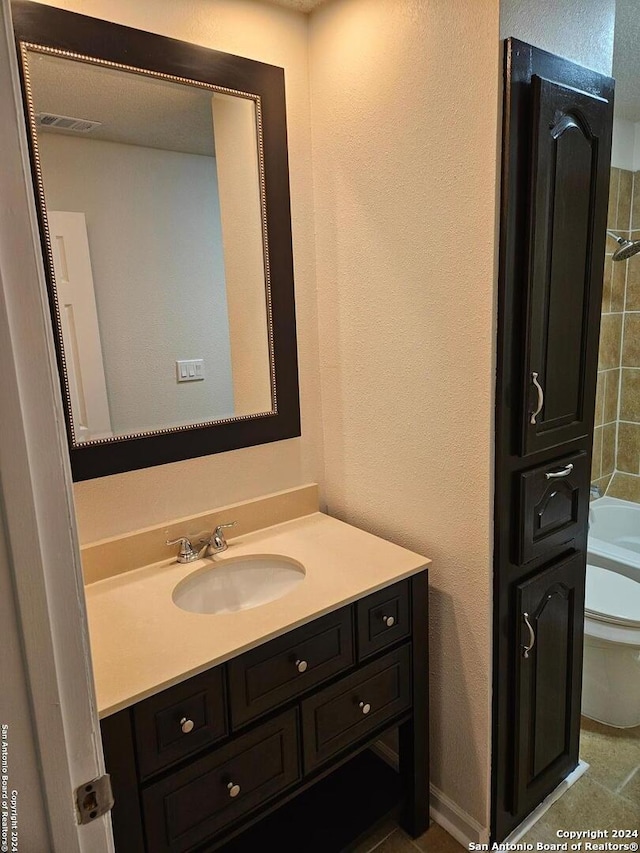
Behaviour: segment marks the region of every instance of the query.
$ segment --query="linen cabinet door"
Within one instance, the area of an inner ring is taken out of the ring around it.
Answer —
[[[524,368],[522,454],[527,455],[589,434],[594,408],[609,174],[609,162],[606,154],[611,125],[611,101],[535,75],[532,79],[533,112],[532,117],[533,150],[531,160],[526,348]]]
[[[514,811],[519,813],[538,804],[543,795],[566,777],[578,764],[579,733],[582,671],[583,623],[586,559],[585,553],[579,552],[517,586],[518,627],[515,633],[519,646],[517,651],[516,742],[514,791],[515,798]]]

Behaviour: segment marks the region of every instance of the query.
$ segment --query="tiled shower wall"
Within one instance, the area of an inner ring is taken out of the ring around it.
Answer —
[[[627,261],[613,263],[611,258],[617,244],[608,237],[605,265],[595,424],[592,478],[606,494],[640,503],[640,253]],[[608,227],[619,235],[634,240],[640,239],[640,172],[612,168],[611,175],[608,221]]]

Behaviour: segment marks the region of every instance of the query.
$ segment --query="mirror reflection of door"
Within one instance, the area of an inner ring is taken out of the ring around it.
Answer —
[[[106,437],[137,435],[274,411],[269,296],[257,106],[255,99],[29,50],[28,57],[40,167],[50,227],[75,444]],[[70,211],[61,217],[81,216],[85,222],[85,265],[93,279],[93,319],[69,302],[64,241],[57,246],[60,215],[54,211]],[[101,416],[91,425],[88,389],[102,386]]]
[[[74,429],[79,442],[111,437],[112,433],[103,359],[85,217],[83,213],[54,211],[48,211],[48,220],[57,287],[62,333],[65,344],[65,356],[69,390],[74,418]]]

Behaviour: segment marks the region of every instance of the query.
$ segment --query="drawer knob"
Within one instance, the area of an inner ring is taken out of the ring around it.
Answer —
[[[364,715],[366,715],[370,713],[371,707],[369,703],[361,702],[359,703],[359,707]]]
[[[395,618],[392,616],[383,616],[382,619],[386,626],[390,628],[391,627],[395,624]]]
[[[227,786],[228,791],[231,798],[235,798],[239,795],[241,790],[240,785],[232,782],[229,782]]]
[[[296,660],[295,665],[299,673],[303,673],[307,670],[308,666],[308,662],[304,660]]]
[[[180,726],[183,733],[187,734],[191,732],[194,728],[194,722],[184,716],[180,721]]]

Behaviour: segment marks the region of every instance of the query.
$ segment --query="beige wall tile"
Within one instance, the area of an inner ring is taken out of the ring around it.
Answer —
[[[616,473],[613,478],[608,489],[607,494],[611,496],[640,503],[640,476],[636,476],[624,473]]]
[[[606,256],[604,265],[603,276],[602,312],[603,313],[610,313],[611,307],[612,276],[613,270],[613,263],[610,256]]]
[[[613,271],[612,276],[610,311],[613,313],[623,311],[625,306],[625,297],[627,261],[612,262]]]
[[[631,313],[625,315],[624,335],[624,343],[622,357],[622,365],[628,367],[640,367],[640,313]],[[608,341],[607,346],[612,345]],[[611,354],[607,349],[607,355]],[[612,317],[617,315],[608,315]]]
[[[612,478],[612,475],[608,475],[591,481],[596,485],[598,485],[601,491],[602,495],[605,495],[606,493]]]
[[[622,369],[621,386],[620,418],[624,421],[640,422],[640,369]]]
[[[622,326],[622,314],[610,314],[602,317],[599,357],[599,363],[598,367],[600,370],[620,367],[621,334]]]
[[[602,477],[602,439],[603,431],[602,427],[596,427],[594,430],[591,475],[591,480],[594,481]]]
[[[640,253],[631,258],[628,262],[626,297],[626,303],[625,307],[627,311],[635,311],[640,310]],[[640,183],[639,181],[638,193],[640,198]]]
[[[618,428],[617,455],[616,470],[634,474],[640,474],[640,424],[619,423]]]
[[[617,228],[617,206],[620,168],[612,168],[611,171],[609,194],[608,212],[607,221],[607,227],[613,229]]]
[[[603,418],[602,423],[610,423],[617,420],[618,416],[618,406],[620,373],[620,369],[615,369],[605,372],[605,389],[603,405]]]
[[[595,408],[595,426],[601,426],[604,421],[604,410],[605,390],[607,374],[600,370],[597,375],[596,397]]]
[[[633,228],[640,228],[640,171],[636,171],[634,175],[634,179],[632,211],[631,226]]]
[[[628,230],[630,226],[631,216],[631,207],[633,184],[633,173],[628,170],[620,170],[619,189],[617,211],[617,229]]]
[[[615,459],[616,439],[617,423],[612,423],[602,427],[602,461],[601,476],[607,475],[615,470]]]

